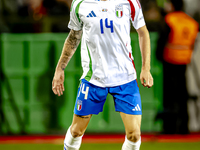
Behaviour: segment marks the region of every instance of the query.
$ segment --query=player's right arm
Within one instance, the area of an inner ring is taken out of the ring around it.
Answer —
[[[73,30],[71,30],[69,34],[64,43],[64,44],[61,55],[56,68],[52,83],[52,89],[54,93],[55,94],[59,96],[63,94],[64,88],[64,69],[65,69],[67,65],[77,48],[80,42],[82,34],[82,30],[77,31]]]

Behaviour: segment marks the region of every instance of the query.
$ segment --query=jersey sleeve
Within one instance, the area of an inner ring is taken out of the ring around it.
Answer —
[[[144,26],[145,24],[145,22],[142,10],[141,5],[139,1],[140,0],[135,0],[133,3],[133,0],[129,0],[132,1],[133,6],[132,7],[130,3],[131,10],[131,14],[135,13],[133,14],[135,14],[133,18],[133,15],[131,15],[131,20],[132,24],[136,30]],[[134,11],[136,12],[133,12]]]
[[[83,24],[81,20],[79,15],[79,11],[80,5],[82,1],[78,0],[73,0],[72,3],[70,11],[70,20],[68,26],[68,28],[72,29],[76,31],[77,31],[82,29],[82,24]]]

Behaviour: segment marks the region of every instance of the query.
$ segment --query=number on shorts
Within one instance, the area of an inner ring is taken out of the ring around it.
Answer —
[[[86,90],[84,92],[85,84],[81,84],[80,89],[78,96],[79,97],[80,96],[80,92],[84,94],[85,94],[84,99],[87,99],[89,90],[89,88],[90,87],[86,86]]]

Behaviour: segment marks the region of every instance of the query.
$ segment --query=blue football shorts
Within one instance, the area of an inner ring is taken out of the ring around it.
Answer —
[[[96,86],[90,83],[84,79],[82,79],[78,89],[78,92],[75,105],[74,112],[77,115],[83,116],[93,114],[98,114],[98,113],[103,111],[103,107],[107,97],[108,93],[112,95],[114,100],[115,107],[115,111],[126,113],[124,114],[140,115],[142,114],[141,99],[139,91],[137,80],[134,80],[126,84],[120,85],[121,86],[109,87],[102,87]]]

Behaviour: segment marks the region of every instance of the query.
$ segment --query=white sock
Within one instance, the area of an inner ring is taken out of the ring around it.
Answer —
[[[135,143],[131,141],[128,140],[126,136],[125,139],[125,140],[122,147],[122,150],[139,150],[140,149],[141,141],[141,136],[139,140],[140,141],[135,142]]]
[[[79,150],[79,149],[81,145],[82,139],[82,135],[81,137],[77,137],[75,138],[71,135],[70,128],[70,126],[66,134],[64,142],[64,150]]]

